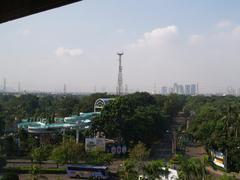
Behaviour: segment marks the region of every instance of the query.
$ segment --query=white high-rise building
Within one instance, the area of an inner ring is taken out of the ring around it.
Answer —
[[[190,94],[192,95],[196,95],[197,93],[197,85],[195,84],[191,84],[191,90]]]
[[[178,88],[178,94],[182,94],[182,96],[185,92],[184,91],[184,86],[183,85],[179,85]]]
[[[177,88],[179,87],[177,83],[174,83],[173,88],[173,93],[178,94],[179,89]]]
[[[168,87],[165,86],[161,88],[161,94],[163,95],[167,95],[168,93]]]
[[[185,85],[185,95],[190,95],[191,93],[191,86],[189,85]]]

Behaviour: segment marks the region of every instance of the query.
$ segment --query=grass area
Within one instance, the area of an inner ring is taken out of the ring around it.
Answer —
[[[32,167],[30,166],[25,166],[21,167],[10,167],[4,168],[4,171],[7,172],[13,172],[21,174],[25,174],[30,172],[32,171]],[[39,173],[44,174],[66,174],[66,170],[62,168],[41,168],[40,166],[39,171]]]

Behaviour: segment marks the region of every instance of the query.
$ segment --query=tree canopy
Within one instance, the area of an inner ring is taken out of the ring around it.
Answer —
[[[197,140],[201,142],[206,145],[207,149],[213,149],[222,152],[227,158],[227,169],[231,171],[236,171],[237,173],[240,169],[240,161],[239,163],[240,155],[240,97],[225,96],[227,97],[193,97],[186,103],[185,110],[194,112],[190,125],[189,133]]]
[[[131,145],[132,144],[136,144],[140,141],[148,145],[160,138],[169,127],[170,121],[170,116],[158,103],[154,97],[147,93],[137,93],[129,95],[123,96],[116,98],[113,102],[106,106],[104,108],[100,116],[96,117],[93,121],[92,126],[92,133],[103,132],[107,138],[112,138],[117,139]],[[168,108],[170,109],[171,104]]]

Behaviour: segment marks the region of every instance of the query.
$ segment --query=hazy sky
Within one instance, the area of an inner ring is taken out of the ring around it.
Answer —
[[[84,1],[2,24],[0,24],[0,79],[6,77],[8,86],[16,89],[19,80],[23,89],[50,91],[63,91],[63,83],[67,83],[67,91],[93,91],[95,85],[98,91],[115,91],[117,83],[118,59],[116,52],[123,49],[125,53],[123,60],[123,76],[124,84],[128,84],[129,89],[135,89],[152,91],[155,83],[158,88],[165,85],[169,86],[176,82],[185,84],[198,82],[201,92],[223,91],[229,86],[240,88],[240,1],[235,0],[122,0],[84,0]]]

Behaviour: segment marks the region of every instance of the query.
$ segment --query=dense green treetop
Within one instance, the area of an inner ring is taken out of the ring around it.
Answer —
[[[112,102],[109,105],[105,106],[100,116],[96,117],[93,121],[92,125],[92,129],[93,133],[99,132],[103,132],[107,138],[113,138],[128,144],[133,145],[140,141],[148,145],[149,145],[157,139],[162,136],[165,131],[169,128],[170,119],[170,115],[168,115],[164,108],[158,105],[158,103],[154,97],[147,93],[136,93],[131,95],[122,96],[117,98]],[[168,108],[172,107],[168,102]]]
[[[191,118],[189,132],[195,139],[202,143],[206,145],[207,149],[212,149],[216,151],[219,151],[227,155],[227,160],[228,164],[227,168],[231,171],[240,171],[240,165],[239,161],[240,157],[240,97],[227,96],[225,97],[192,97],[187,103],[185,108],[196,113]]]

